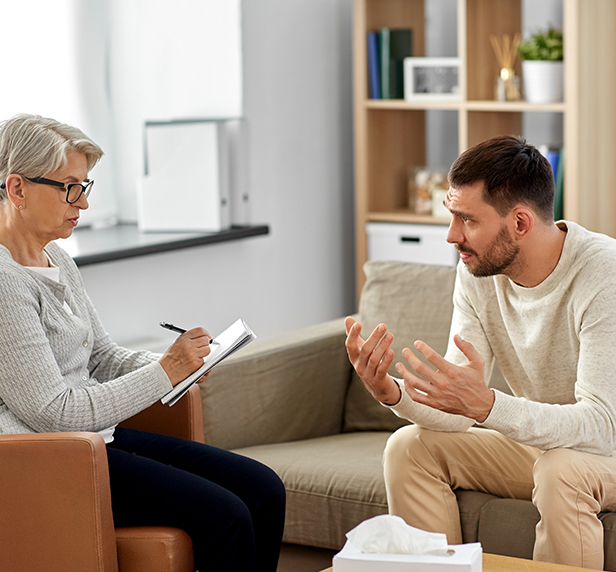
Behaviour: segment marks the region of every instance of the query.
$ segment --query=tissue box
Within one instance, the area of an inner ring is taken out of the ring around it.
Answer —
[[[480,543],[475,543],[447,546],[454,553],[448,556],[397,554],[370,554],[361,552],[347,540],[343,548],[333,559],[333,572],[482,572],[482,548]]]

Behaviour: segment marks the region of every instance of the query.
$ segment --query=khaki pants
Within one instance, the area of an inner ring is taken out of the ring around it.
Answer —
[[[599,511],[616,511],[616,457],[606,457],[567,449],[541,450],[517,443],[492,430],[475,428],[463,433],[435,432],[411,424],[396,431],[389,440],[384,453],[384,472],[390,513],[400,516],[409,524],[424,530],[445,533],[450,544],[462,543],[462,538],[458,504],[453,489],[459,488],[480,491],[506,498],[532,500],[542,518],[537,526],[533,559],[542,561],[603,570],[603,527],[597,516]]]

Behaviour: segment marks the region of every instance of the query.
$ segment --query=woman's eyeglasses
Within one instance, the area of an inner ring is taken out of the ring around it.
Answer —
[[[94,181],[87,179],[82,182],[84,183],[64,183],[40,177],[36,178],[23,177],[32,183],[48,185],[66,189],[66,202],[72,204],[78,201],[83,193],[87,199],[91,191]]]

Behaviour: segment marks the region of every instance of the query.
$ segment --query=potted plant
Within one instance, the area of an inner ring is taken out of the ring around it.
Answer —
[[[564,90],[563,74],[564,69],[563,62],[563,32],[550,26],[547,30],[541,30],[534,33],[526,40],[522,41],[517,51],[522,59],[522,71],[525,97],[528,102],[535,103],[545,103],[562,101]]]

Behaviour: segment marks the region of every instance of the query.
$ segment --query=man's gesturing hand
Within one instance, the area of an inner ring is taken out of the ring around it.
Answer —
[[[491,410],[494,402],[494,393],[484,384],[484,360],[470,342],[465,341],[456,334],[453,341],[469,361],[465,366],[458,366],[447,361],[425,343],[420,341],[415,342],[414,346],[436,369],[436,371],[419,359],[410,349],[406,348],[401,352],[417,375],[413,373],[401,363],[396,363],[396,369],[404,379],[407,392],[414,401],[449,413],[462,415],[480,422],[484,422]]]
[[[375,399],[389,405],[393,405],[399,402],[401,395],[400,385],[386,372],[394,359],[394,352],[390,347],[393,340],[393,335],[387,332],[387,327],[383,324],[378,325],[368,339],[364,342],[360,336],[362,325],[351,317],[347,317],[345,323],[347,338],[345,343],[350,361],[366,387]]]

